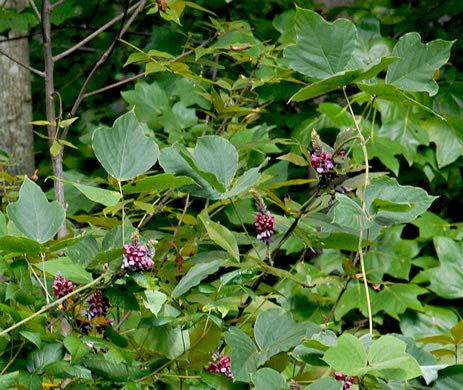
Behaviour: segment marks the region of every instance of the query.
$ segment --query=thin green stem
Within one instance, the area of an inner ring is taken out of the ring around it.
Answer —
[[[8,328],[0,332],[0,337],[1,337],[22,325],[30,321],[46,311],[58,305],[62,302],[74,295],[83,291],[96,284],[105,277],[110,274],[110,272],[106,272],[91,282],[83,286],[55,301],[42,307],[39,311],[24,319],[15,324]]]
[[[359,137],[361,141],[360,143],[363,153],[364,157],[365,169],[365,177],[363,193],[362,202],[362,210],[366,213],[365,195],[364,197],[365,191],[369,181],[369,174],[368,155],[366,147],[366,142],[364,137],[361,131],[347,95],[345,86],[343,92],[351,115],[354,121],[355,126]],[[360,231],[358,249],[361,267],[362,275],[364,283],[367,305],[368,311],[369,333],[372,334],[373,332],[372,314],[371,305],[365,267],[364,260],[362,244],[363,240],[363,231]]]
[[[122,189],[121,182],[122,181],[118,180],[119,191],[120,193],[122,205],[122,246],[124,246],[125,242],[125,214],[124,201]]]
[[[50,301],[47,287],[46,277],[45,264],[45,254],[43,253],[41,253],[42,269],[43,274],[43,278],[44,282],[42,286],[44,289],[46,300],[47,305],[48,305]]]

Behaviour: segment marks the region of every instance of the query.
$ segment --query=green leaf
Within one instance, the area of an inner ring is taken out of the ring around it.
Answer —
[[[251,379],[251,374],[255,372],[258,366],[258,361],[259,355],[258,350],[255,344],[249,336],[237,327],[231,327],[224,335],[226,343],[233,349],[230,354],[231,362],[231,370],[235,380],[240,381],[249,382]]]
[[[343,71],[335,74],[324,79],[319,81],[317,81],[306,87],[304,87],[294,94],[289,100],[290,101],[299,102],[314,98],[327,93],[341,88],[348,85],[352,82],[357,78],[361,72],[361,69],[357,69],[355,70]]]
[[[342,388],[342,383],[336,380],[335,378],[331,377],[327,377],[325,378],[320,378],[310,385],[304,388],[304,390],[341,390]]]
[[[49,176],[54,180],[60,181],[73,186],[89,199],[97,203],[103,204],[105,206],[113,206],[117,204],[120,199],[120,194],[114,191],[91,186],[73,182],[65,180],[60,180],[53,176]]]
[[[322,16],[311,10],[297,8],[295,20],[295,24],[297,39],[297,43],[286,48],[284,54],[291,68],[296,70],[310,77],[318,79],[324,79],[337,73],[345,70],[352,56],[357,38],[357,32],[355,26],[351,21],[344,19],[339,19],[332,23],[325,21]]]
[[[129,377],[129,373],[126,365],[120,363],[116,363],[110,362],[99,356],[89,356],[81,363],[92,371],[95,375],[109,380],[121,382],[126,382]]]
[[[400,340],[392,336],[387,335],[381,337],[372,344],[367,354],[364,346],[361,341],[354,336],[346,333],[339,338],[336,346],[329,349],[325,354],[323,358],[332,368],[346,375],[361,376],[367,374],[375,375],[388,380],[408,380],[422,375],[420,367],[417,361],[409,354],[405,352],[407,344]]]
[[[368,352],[368,358],[369,366],[366,372],[383,378],[387,380],[408,380],[422,375],[420,367],[417,361],[409,354],[405,352],[407,344],[395,337],[388,335],[381,337],[373,343]]]
[[[338,203],[334,209],[334,215],[333,222],[338,224],[344,226],[360,231],[369,228],[373,225],[373,222],[356,202],[349,197],[345,195],[337,193],[336,196]]]
[[[427,305],[424,305],[424,312],[408,312],[404,315],[401,316],[400,327],[402,333],[414,339],[416,339],[450,332],[451,328],[455,326],[459,321],[457,316],[452,309]]]
[[[39,186],[26,177],[20,189],[18,201],[9,205],[7,208],[8,217],[17,227],[20,231],[28,237],[37,241],[43,243],[51,239],[58,231],[65,219],[65,211],[62,205],[58,201],[48,202],[45,195]]]
[[[147,308],[157,317],[158,314],[161,309],[167,298],[167,295],[159,291],[155,290],[145,290],[145,294],[146,300],[144,300],[144,304],[146,308]],[[172,293],[172,297],[175,298],[175,297]],[[176,289],[179,286],[177,285]]]
[[[433,79],[434,72],[446,63],[450,56],[450,50],[453,42],[438,39],[422,45],[420,34],[413,32],[404,35],[399,40],[392,51],[392,55],[402,58],[400,60],[390,65],[386,77],[386,82],[404,90],[411,91],[420,91],[427,92],[432,96],[438,92],[438,85]]]
[[[428,277],[431,283],[432,284],[428,288],[441,297],[449,299],[455,299],[463,297],[463,271],[461,268],[461,264],[463,260],[463,241],[457,242],[445,237],[434,237],[434,244],[440,263],[439,267],[437,267],[422,271],[424,275]]]
[[[308,330],[310,323],[307,322],[295,323],[292,318],[291,314],[279,308],[269,309],[259,314],[255,323],[254,330],[255,339],[261,350],[261,355],[259,359],[259,365],[263,364],[273,356],[281,352],[284,352],[296,346],[301,342]]]
[[[373,311],[373,315],[379,311],[383,310],[394,318],[399,321],[399,316],[397,315],[404,313],[407,308],[417,311],[423,311],[423,307],[418,299],[418,295],[427,294],[427,290],[416,285],[412,284],[386,284],[376,297],[374,302],[372,303]]]
[[[273,369],[268,367],[264,367],[251,374],[251,379],[255,386],[254,390],[275,390],[288,389],[289,386],[284,377],[278,372]]]
[[[396,278],[408,280],[411,267],[411,259],[418,255],[420,250],[419,244],[415,240],[403,239],[401,237],[404,227],[404,225],[390,227],[385,229],[378,237],[376,241],[369,249],[365,257],[365,266],[368,277],[368,279],[377,282],[382,282],[384,274],[388,274]]]
[[[90,352],[91,348],[78,337],[73,335],[65,336],[63,343],[65,347],[71,355],[71,364],[74,364],[80,360]]]
[[[2,251],[7,251],[11,253],[21,253],[36,254],[45,251],[45,248],[36,241],[26,238],[7,235],[0,237],[0,247]]]
[[[412,203],[416,206],[409,211],[403,212],[395,212],[381,210],[376,213],[375,222],[384,225],[389,225],[413,221],[417,217],[428,209],[436,197],[429,196],[426,191],[418,187],[406,186],[402,186],[394,179],[386,177],[380,177],[371,180],[365,191],[365,201],[369,215],[375,214],[374,201],[377,199],[395,203]]]
[[[239,261],[239,251],[236,239],[231,231],[222,225],[212,221],[209,217],[204,214],[200,214],[199,218],[200,218],[210,238],[218,245],[228,252],[235,260]]]
[[[348,333],[345,333],[339,337],[336,346],[331,348],[324,354],[323,359],[328,364],[337,371],[341,372],[345,375],[357,375],[367,366],[367,354],[361,341],[356,337]]]
[[[1,375],[0,378],[0,390],[4,390],[9,389],[11,385],[15,383],[18,379],[19,375],[19,371],[14,371],[14,372],[6,374]]]
[[[193,287],[197,285],[207,276],[216,272],[224,262],[224,260],[214,260],[207,263],[198,264],[192,267],[188,272],[180,281],[172,293],[172,297],[176,298],[186,293]]]
[[[64,356],[64,349],[62,344],[45,344],[42,349],[38,351],[34,351],[29,354],[27,360],[27,368],[29,372],[34,373],[38,373],[42,371],[46,366],[57,361],[61,361]]]
[[[55,140],[54,141],[51,147],[50,148],[50,154],[54,157],[55,157],[61,152],[61,148],[62,148],[60,144]]]
[[[454,389],[456,390],[462,388],[463,384],[463,367],[460,365],[452,365],[454,366],[447,367],[440,371],[438,378],[429,388],[435,390],[447,390]]]
[[[134,90],[126,91],[121,92],[122,98],[131,104],[130,108],[134,107],[136,116],[139,120],[147,123],[150,127],[155,128],[159,127],[159,118],[162,114],[164,109],[169,106],[169,100],[167,95],[163,89],[156,82],[151,85],[143,81],[136,84]]]
[[[463,141],[459,133],[451,123],[450,121],[443,121],[437,118],[433,118],[429,120],[421,122],[421,126],[428,131],[430,141],[436,145],[436,158],[439,169],[440,168],[444,167],[456,161],[459,157],[463,155]]]
[[[168,173],[165,174],[161,174],[154,176],[145,177],[130,183],[126,184],[122,187],[125,194],[139,193],[146,192],[160,192],[166,190],[170,188],[177,188],[183,186],[196,184],[192,178],[184,176],[176,177],[174,174]]]
[[[144,135],[145,126],[138,122],[134,112],[130,111],[117,119],[111,129],[98,128],[93,135],[93,148],[97,158],[108,173],[119,181],[132,179],[140,175],[145,172],[155,164],[159,155],[159,149],[156,143],[151,139]]]
[[[61,257],[55,260],[49,260],[44,263],[45,271],[50,274],[54,276],[59,272],[67,279],[72,281],[76,283],[90,283],[93,279],[91,273],[87,272],[81,264],[77,264],[73,263],[69,257]],[[33,265],[36,266],[38,270],[42,270],[42,264],[37,263]]]
[[[20,331],[22,332],[19,332],[22,336],[31,342],[35,345],[36,345],[39,350],[40,350],[42,346],[42,342],[40,333],[36,332],[24,331]]]
[[[354,309],[359,309],[363,316],[368,316],[368,311],[366,303],[366,298],[364,285],[358,280],[349,283],[348,287],[345,293],[343,294],[335,311],[335,318],[337,322],[346,314],[350,311]],[[373,302],[377,293],[369,287],[369,293],[371,301]]]

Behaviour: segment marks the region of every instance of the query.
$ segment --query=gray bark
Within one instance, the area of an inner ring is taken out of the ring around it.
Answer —
[[[0,148],[8,153],[11,158],[11,164],[7,170],[11,175],[25,174],[32,175],[34,170],[34,151],[32,126],[27,123],[32,121],[32,105],[30,71],[0,54]],[[14,58],[23,63],[29,64],[29,44],[27,38],[0,42],[0,48]],[[26,0],[7,0],[4,7],[22,10],[26,5]],[[13,38],[21,35],[18,31],[10,30],[7,38]],[[6,38],[6,36],[0,36],[0,40]]]

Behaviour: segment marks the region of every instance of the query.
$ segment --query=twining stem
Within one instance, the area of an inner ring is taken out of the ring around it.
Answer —
[[[0,332],[0,337],[1,337],[24,324],[30,321],[41,314],[57,305],[74,295],[83,291],[96,284],[101,280],[110,274],[112,272],[106,272],[91,282],[75,290],[53,302],[44,306],[38,311],[30,316],[22,320],[8,328]]]
[[[362,149],[364,157],[365,169],[365,177],[363,195],[361,200],[362,202],[362,210],[366,213],[365,194],[366,188],[368,184],[369,178],[369,174],[368,155],[366,147],[366,142],[364,137],[361,131],[352,108],[348,97],[346,92],[346,88],[343,86],[343,91],[349,110],[354,122],[359,137],[361,141],[360,145]],[[362,245],[363,239],[363,230],[359,233],[359,238],[358,251],[360,260],[362,275],[364,283],[367,305],[368,312],[369,332],[371,334],[373,333],[372,312],[367,279],[364,261],[364,257]]]

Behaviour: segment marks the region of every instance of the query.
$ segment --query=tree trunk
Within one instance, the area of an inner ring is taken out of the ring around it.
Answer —
[[[0,148],[8,153],[11,158],[11,163],[7,170],[11,175],[25,174],[32,175],[34,170],[34,151],[32,126],[27,123],[32,121],[32,105],[30,72],[26,69],[2,55],[0,56]],[[28,38],[0,42],[0,48],[22,63],[29,64],[29,49]],[[26,6],[26,0],[7,0],[4,8],[14,8],[20,11]],[[13,38],[22,34],[10,29],[7,38]],[[0,41],[6,37],[0,36]]]

